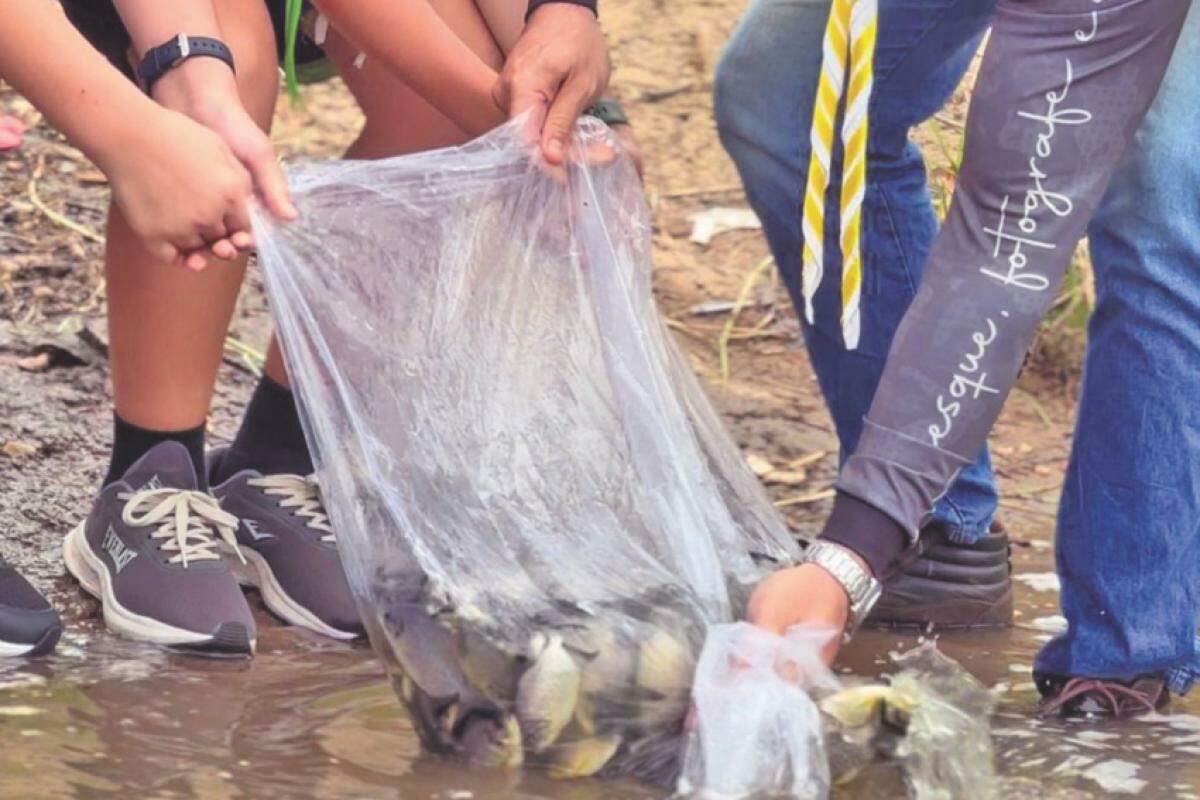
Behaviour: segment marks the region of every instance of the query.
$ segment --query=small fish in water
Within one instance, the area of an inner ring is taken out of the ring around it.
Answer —
[[[579,739],[565,743],[557,744],[547,750],[544,755],[549,774],[556,778],[575,778],[592,776],[605,766],[615,755],[621,744],[621,738],[616,735]]]
[[[880,718],[882,707],[889,706],[905,713],[910,713],[916,708],[915,699],[898,693],[892,686],[882,685],[864,685],[843,690],[824,698],[820,703],[821,710],[833,717],[844,726],[850,728],[860,728],[874,723]]]
[[[823,712],[834,718],[841,725],[843,735],[848,741],[866,747],[883,756],[890,757],[894,754],[900,740],[907,731],[910,718],[919,705],[919,700],[912,695],[887,685],[865,685],[842,690],[821,700],[819,706]]]
[[[518,681],[516,709],[526,747],[533,753],[539,753],[555,741],[574,716],[581,685],[581,673],[574,660],[565,648],[561,637],[557,635],[548,636],[538,633],[531,643],[533,662]]]
[[[638,653],[635,682],[639,688],[647,690],[651,696],[640,703],[639,718],[649,729],[681,722],[686,711],[695,665],[693,654],[683,642],[661,628],[655,630],[641,642]]]
[[[485,715],[472,715],[463,722],[457,741],[457,750],[470,763],[478,766],[504,768],[516,768],[522,765],[524,758],[521,729],[516,719],[507,714],[503,720]]]

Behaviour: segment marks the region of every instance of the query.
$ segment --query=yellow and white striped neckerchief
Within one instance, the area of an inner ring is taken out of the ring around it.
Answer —
[[[858,347],[861,324],[860,310],[863,266],[861,251],[862,209],[866,178],[866,153],[868,137],[868,107],[874,79],[873,68],[878,16],[877,0],[833,0],[824,38],[821,74],[812,117],[811,155],[803,206],[802,229],[804,240],[802,282],[806,318],[811,325],[814,320],[813,299],[823,275],[825,215],[825,199],[831,182],[830,169],[839,106],[844,96],[845,108],[841,133],[844,150],[840,202],[842,269],[842,303],[841,324],[845,346],[852,350]]]

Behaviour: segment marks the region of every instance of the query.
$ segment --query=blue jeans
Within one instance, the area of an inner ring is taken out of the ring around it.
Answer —
[[[1090,326],[1076,434],[1061,503],[1056,548],[1068,632],[1047,644],[1036,661],[1038,671],[1097,677],[1127,677],[1182,666],[1172,675],[1175,690],[1184,689],[1196,673],[1195,625],[1200,611],[1200,97],[1200,6],[1194,4],[1159,95],[1137,134],[1137,145],[1113,180],[1089,231],[1098,299]]]
[[[1194,633],[1200,609],[1200,455],[1200,355],[1200,81],[1200,12],[1194,7],[1155,105],[1139,130],[1136,147],[1113,180],[1089,232],[1097,286],[1074,446],[1060,511],[1056,553],[1068,632],[1047,644],[1035,662],[1038,672],[1116,678],[1166,671],[1175,691],[1186,690],[1200,673],[1200,646]],[[879,79],[872,100],[872,132],[864,229],[865,285],[863,352],[849,353],[840,348],[835,280],[826,281],[818,298],[817,327],[806,332],[812,359],[846,453],[856,441],[896,325],[910,301],[935,230],[920,156],[906,138],[907,130],[940,107],[962,73],[995,4],[965,0],[881,0]],[[799,297],[800,200],[806,167],[809,114],[820,63],[819,44],[829,4],[826,0],[757,0],[735,33],[717,75],[717,113],[722,139],[737,164],[794,300]],[[963,474],[938,508],[938,519],[958,524],[964,541],[982,534],[996,499],[985,455]],[[837,275],[837,245],[829,240],[825,252],[834,254],[826,269]]]
[[[864,203],[862,245],[864,268],[862,336],[857,351],[845,350],[840,332],[840,253],[836,203],[830,204],[825,249],[825,278],[814,301],[816,324],[804,328],[807,349],[837,431],[843,457],[855,449],[897,326],[913,298],[937,229],[922,154],[908,138],[909,130],[943,107],[964,73],[994,12],[995,0],[882,0],[868,143],[868,184]],[[821,59],[821,43],[831,0],[756,0],[740,23],[722,56],[716,79],[716,116],[722,141],[740,170],[750,204],[761,219],[772,253],[797,309],[801,309],[801,201],[809,158],[809,130]],[[986,535],[998,499],[986,448],[937,505],[934,517],[955,541],[972,542]],[[835,187],[841,155],[834,152]]]

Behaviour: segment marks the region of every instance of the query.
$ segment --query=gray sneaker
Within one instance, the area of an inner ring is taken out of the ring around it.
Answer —
[[[241,588],[218,548],[222,540],[236,550],[237,519],[222,509],[213,496],[200,490],[187,448],[176,442],[164,442],[151,449],[116,482],[102,489],[89,516],[66,537],[63,549],[67,568],[85,590],[102,601],[104,621],[111,630],[136,639],[214,654],[252,654],[257,630]]]
[[[326,515],[318,487],[314,478],[288,474],[264,475],[254,470],[242,470],[212,489],[224,510],[238,517],[237,539],[246,563],[232,565],[244,584],[258,587],[266,607],[285,621],[337,639],[350,640],[365,634],[341,561],[333,531]],[[216,474],[225,448],[213,450],[209,456],[209,476]]]

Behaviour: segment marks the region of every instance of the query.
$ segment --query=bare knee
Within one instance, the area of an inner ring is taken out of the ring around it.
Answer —
[[[278,66],[274,31],[270,17],[264,4],[241,2],[237,0],[219,0],[215,5],[218,19],[226,43],[234,53],[238,87],[243,103],[254,119],[264,130],[269,129],[278,91]]]

